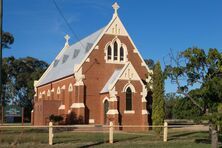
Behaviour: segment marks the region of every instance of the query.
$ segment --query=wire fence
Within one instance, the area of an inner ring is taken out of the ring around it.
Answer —
[[[177,144],[180,146],[181,142],[186,145],[186,143],[191,145],[192,147],[196,145],[204,145],[211,146],[211,138],[209,132],[209,127],[202,125],[169,125],[165,121],[164,125],[154,126],[127,125],[122,126],[118,125],[113,125],[111,121],[109,125],[54,125],[50,122],[48,126],[30,126],[6,125],[0,126],[0,147],[5,147],[16,146],[27,147],[41,145],[45,146],[56,145],[59,147],[85,147],[96,146],[101,147],[118,146],[118,147],[130,145],[131,146],[154,145],[158,147],[162,147],[173,144],[175,148]]]

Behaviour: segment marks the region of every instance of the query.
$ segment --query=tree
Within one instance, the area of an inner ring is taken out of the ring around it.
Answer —
[[[191,100],[192,104],[199,108],[205,114],[209,109],[213,107],[217,103],[221,101],[220,95],[221,97],[222,88],[216,87],[215,83],[219,83],[222,85],[221,81],[222,73],[222,55],[216,48],[210,48],[207,53],[202,49],[195,47],[189,48],[182,52],[174,56],[171,51],[170,58],[171,64],[166,65],[165,72],[166,76],[171,80],[171,82],[177,85],[177,89],[176,93],[184,96]],[[218,93],[213,93],[214,90]]]
[[[153,74],[153,93],[152,98],[153,96],[152,113],[152,117],[153,125],[162,125],[164,121],[165,114],[164,109],[164,79],[163,74],[161,68],[160,62],[159,61],[155,64]],[[161,128],[154,128],[155,131],[159,134],[161,130]]]
[[[30,117],[30,113],[32,109],[33,100],[34,92],[34,88],[33,84],[34,80],[39,79],[48,66],[46,62],[30,57],[16,59],[13,57],[8,57],[3,59],[3,67],[5,75],[3,80],[3,94],[5,101],[6,104],[10,102],[10,103],[18,105],[25,108],[25,117]]]
[[[165,119],[175,119],[175,116],[173,112],[173,108],[175,108],[175,104],[178,102],[179,98],[175,93],[167,93],[164,98],[165,106]]]
[[[8,32],[1,32],[1,42],[0,57],[0,93],[1,107],[1,111],[0,115],[3,116],[2,111],[2,105],[4,105],[4,96],[1,94],[3,94],[2,89],[2,85],[4,82],[6,74],[3,68],[2,67],[2,49],[6,48],[10,48],[10,45],[13,44],[14,40],[14,39],[13,35]],[[2,27],[1,25],[1,29],[2,31]],[[2,120],[2,117],[1,118]]]
[[[10,48],[10,45],[14,43],[14,38],[12,34],[8,32],[3,32],[2,35],[2,46],[3,50],[5,48]]]
[[[165,96],[165,118],[168,119],[190,119],[199,122],[203,113],[198,109],[200,108],[193,107],[193,105],[191,101],[185,97],[181,96],[182,95],[178,95],[175,93],[167,93]]]

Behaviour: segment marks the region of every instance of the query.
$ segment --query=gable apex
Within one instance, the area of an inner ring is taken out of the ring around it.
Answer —
[[[128,35],[126,30],[119,17],[117,15],[108,27],[105,32],[105,34],[118,35],[126,36]]]

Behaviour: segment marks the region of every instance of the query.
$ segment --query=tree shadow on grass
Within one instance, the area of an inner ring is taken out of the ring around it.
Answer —
[[[78,148],[86,148],[96,146],[107,143],[109,143],[108,139],[107,141],[102,141],[91,144],[85,145]],[[137,137],[126,138],[119,140],[114,140],[113,143],[115,143],[127,141],[134,140],[143,136],[135,136]]]
[[[184,133],[174,134],[170,136],[169,135],[168,141],[176,140],[182,138],[182,137],[187,138],[191,138],[189,137],[185,137],[187,136],[193,135],[196,134],[208,133],[206,132],[202,132],[196,131],[194,132],[188,132]],[[193,138],[195,138],[194,136]]]
[[[211,144],[211,140],[204,138],[200,139],[195,139],[195,143],[199,143],[200,145],[200,143],[205,144]]]
[[[86,148],[95,146],[100,145],[105,143],[107,142],[101,141],[99,142],[98,142],[86,145],[78,147],[79,148]]]
[[[136,136],[134,137],[126,138],[118,140],[114,140],[114,143],[127,141],[134,140],[142,137],[144,136]]]
[[[72,139],[68,138],[66,139],[62,138],[62,140],[59,140],[53,143],[53,144],[57,144],[68,143],[79,142],[81,140],[79,139]]]

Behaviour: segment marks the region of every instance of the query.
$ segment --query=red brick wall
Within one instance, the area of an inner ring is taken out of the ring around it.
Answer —
[[[68,89],[70,82],[73,86],[75,82],[74,76],[70,76],[61,80],[53,82],[49,84],[41,86],[37,88],[37,97],[39,101],[35,101],[34,110],[34,124],[36,125],[45,124],[45,118],[52,114],[58,114],[58,109],[61,104],[65,104],[65,108],[64,113],[66,113],[67,114],[69,109],[73,102],[74,94],[74,90],[73,88],[73,92],[68,92]],[[48,90],[52,90],[54,87],[54,92],[51,93],[50,97],[47,96],[47,92]],[[39,93],[45,91],[45,94],[43,98],[39,98]],[[59,94],[57,94],[57,88],[60,87],[61,93]],[[65,86],[65,90],[63,90],[61,89],[64,84]],[[38,105],[40,106],[40,110],[37,108],[39,108]],[[71,96],[72,98],[69,97]],[[44,105],[44,109],[43,107]]]
[[[118,94],[117,94],[119,102],[119,109],[120,115],[122,118],[122,125],[142,125],[142,97],[140,93],[142,90],[142,86],[140,82],[138,81],[131,81],[130,83],[136,88],[136,92],[132,94],[132,110],[136,111],[135,112],[135,114],[127,114],[123,112],[126,110],[126,93],[122,91],[125,85],[127,85],[128,81],[124,80],[119,80],[116,85],[116,90],[118,90]]]
[[[88,109],[89,107],[89,117],[95,119],[96,124],[102,124],[104,119],[100,116],[103,115],[103,107],[99,107],[97,106],[101,106],[101,100],[99,100],[100,96],[99,92],[100,92],[113,73],[115,69],[124,67],[124,64],[114,64],[106,63],[105,58],[104,60],[105,54],[105,47],[108,42],[113,40],[116,37],[113,35],[104,35],[97,45],[99,46],[99,49],[94,49],[92,53],[89,56],[90,62],[85,62],[83,65],[83,74],[85,75],[86,79],[85,78],[84,83],[86,86],[86,105]],[[140,65],[142,61],[140,58],[138,54],[133,52],[134,48],[127,36],[119,36],[120,41],[126,45],[127,46],[128,54],[128,59],[132,64],[138,73],[141,78],[145,80],[145,75],[147,71],[145,67]]]

